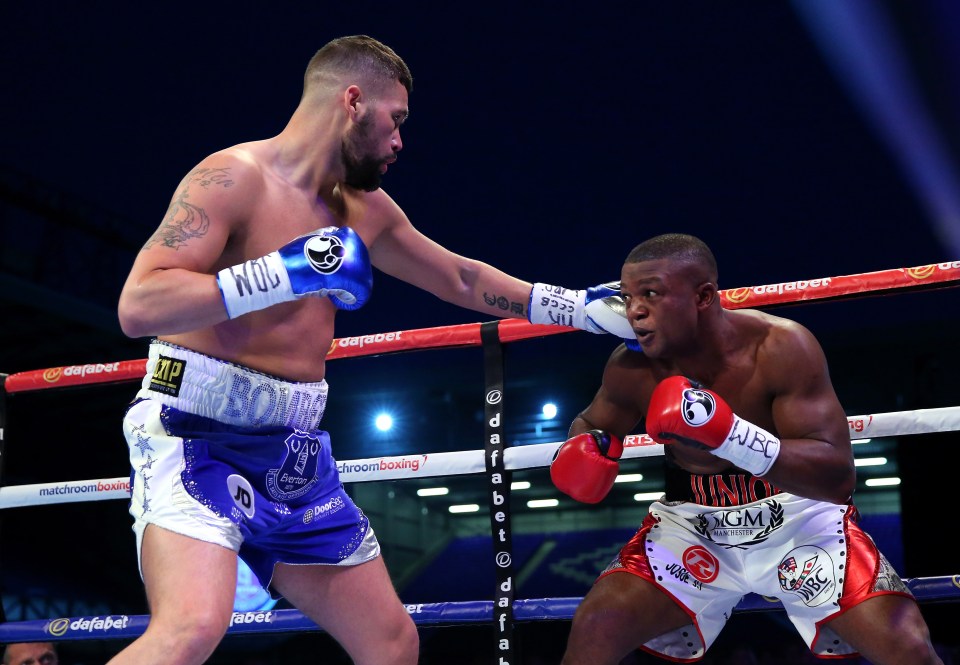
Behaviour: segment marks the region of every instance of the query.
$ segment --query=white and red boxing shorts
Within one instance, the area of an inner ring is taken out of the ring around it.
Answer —
[[[891,593],[912,597],[908,589],[877,548],[874,542],[856,523],[856,508],[780,493],[764,499],[732,507],[717,508],[686,502],[654,502],[640,529],[599,577],[628,572],[649,581],[673,599],[689,615],[691,623],[647,642],[642,649],[674,661],[689,662],[700,660],[719,634],[738,602],[749,592],[781,600],[788,617],[815,655],[822,657],[846,657],[857,653],[824,623],[871,596]]]

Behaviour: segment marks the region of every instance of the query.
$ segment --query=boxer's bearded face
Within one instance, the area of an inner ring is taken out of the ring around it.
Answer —
[[[342,142],[341,156],[345,169],[345,183],[350,186],[364,191],[371,192],[377,190],[381,183],[381,169],[388,159],[376,155],[376,143],[373,137],[374,117],[374,112],[366,112],[348,131]]]

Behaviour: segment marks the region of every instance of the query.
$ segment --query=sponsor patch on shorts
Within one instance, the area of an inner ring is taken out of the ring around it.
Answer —
[[[323,504],[317,505],[306,509],[302,520],[304,524],[309,524],[315,520],[318,520],[335,513],[346,507],[345,501],[339,496],[333,496],[330,500]]]
[[[180,359],[172,358],[163,355],[159,355],[149,386],[152,391],[176,397],[179,393],[182,384],[186,361]]]
[[[806,606],[816,607],[834,599],[838,588],[832,558],[826,550],[815,546],[803,545],[792,550],[783,558],[777,568],[780,587],[783,591],[797,594]]]

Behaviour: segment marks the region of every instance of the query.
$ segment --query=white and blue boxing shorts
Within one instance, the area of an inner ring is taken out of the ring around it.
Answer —
[[[149,523],[203,541],[217,544],[237,552],[267,591],[276,563],[354,566],[380,556],[380,547],[368,520],[342,488],[327,433],[318,429],[327,399],[327,382],[309,383],[290,382],[156,340],[151,345],[143,384],[124,418],[123,429],[129,448],[131,471],[131,510],[139,560],[144,530]]]
[[[653,502],[640,529],[599,577],[628,572],[649,581],[673,599],[690,616],[690,624],[664,634],[642,645],[644,650],[678,662],[698,662],[721,631],[741,598],[749,592],[780,600],[791,622],[816,656],[830,659],[855,655],[854,649],[829,628],[829,620],[868,598],[883,594],[913,596],[868,535],[856,523],[858,513],[853,506],[822,502],[782,492],[754,502],[722,508],[687,502]]]

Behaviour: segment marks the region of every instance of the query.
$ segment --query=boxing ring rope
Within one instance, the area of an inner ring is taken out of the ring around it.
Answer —
[[[825,302],[858,297],[885,295],[894,292],[922,291],[960,286],[960,260],[943,263],[849,275],[720,290],[721,301],[725,309],[756,308],[819,301]],[[334,339],[327,359],[381,355],[405,351],[481,346],[480,323],[465,324]],[[9,394],[53,388],[125,381],[139,381],[145,373],[146,359],[35,370],[7,375],[2,391]],[[524,320],[508,319],[499,322],[499,341],[506,343],[570,332],[576,329],[559,326],[530,324]]]
[[[337,465],[343,483],[353,483],[480,474],[484,472],[484,450],[394,456],[338,461]],[[130,498],[129,477],[111,478],[9,486],[0,488],[0,510],[19,507]],[[851,435],[856,438],[887,437],[956,431],[960,431],[960,406],[863,415],[847,417]],[[513,471],[548,467],[556,450],[563,441],[513,447],[506,449],[504,463],[507,470]],[[655,442],[645,434],[625,436],[622,460],[663,455],[663,445]]]
[[[756,308],[816,301],[827,301],[960,286],[960,261],[719,291],[725,309]],[[476,323],[334,339],[327,359],[380,355],[407,351],[475,346],[489,346],[575,331],[571,328],[530,324],[521,320],[505,320],[484,324]],[[490,470],[484,449],[338,461],[342,481],[346,483],[479,474]],[[146,628],[150,615],[109,615],[89,617],[72,617],[0,623],[0,642],[137,638]],[[147,359],[41,369],[0,376],[0,416],[7,395],[43,390],[142,380]],[[119,478],[0,487],[0,509],[49,504],[130,498],[129,477]],[[960,406],[847,417],[851,432],[857,438],[899,436],[960,430]],[[492,600],[407,605],[407,609],[418,626],[444,626],[495,621],[496,609]],[[276,633],[321,629],[296,609],[233,613],[227,634]],[[519,622],[570,619],[582,598],[510,599],[511,619]],[[560,442],[503,448],[502,470],[507,471],[547,467]],[[951,602],[960,598],[960,575],[904,579],[914,594],[922,602]],[[662,455],[664,447],[643,434],[626,437],[623,459]],[[763,611],[781,608],[779,601],[749,594],[736,606],[736,612]]]
[[[145,632],[150,615],[108,615],[104,616],[63,618],[0,623],[0,643],[40,641],[69,641],[115,639],[133,639]],[[450,626],[493,622],[494,617],[494,601],[462,601],[405,605],[417,626]],[[233,612],[226,635],[271,634],[321,630],[315,623],[295,609]],[[519,599],[514,600],[514,620],[522,622],[571,620],[582,597]],[[909,579],[904,580],[916,597],[924,603],[955,601],[960,593],[960,575]],[[749,593],[733,610],[739,613],[777,610],[782,608],[781,601]]]

